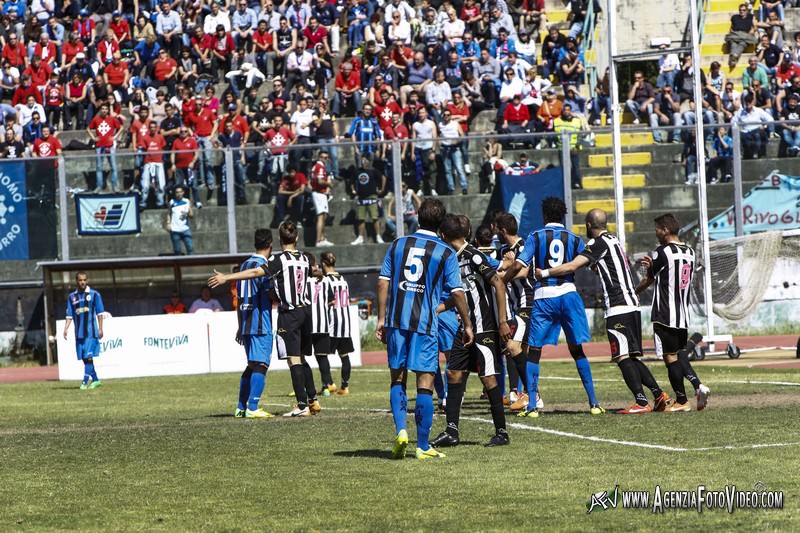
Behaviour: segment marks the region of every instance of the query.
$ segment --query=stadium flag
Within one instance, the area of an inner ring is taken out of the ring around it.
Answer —
[[[102,195],[86,194],[80,194],[75,196],[76,207],[79,235],[117,235],[139,233],[141,229],[140,224],[140,216],[138,204],[139,195],[135,193],[129,194],[106,194]]]
[[[0,260],[26,260],[30,258],[28,231],[28,198],[26,176],[26,164],[22,161],[0,163]]]
[[[748,234],[769,231],[782,231],[800,228],[800,177],[783,175],[773,170],[757,185],[743,196],[744,234]],[[730,238],[735,236],[734,206],[733,205],[709,221],[709,235],[712,240]]]
[[[514,215],[518,222],[518,234],[524,236],[544,225],[541,209],[541,204],[544,198],[551,196],[564,199],[563,173],[561,167],[556,167],[540,171],[539,169],[521,170],[510,167],[502,173],[498,173],[495,187],[483,223],[487,223],[491,212],[497,209],[501,209]]]

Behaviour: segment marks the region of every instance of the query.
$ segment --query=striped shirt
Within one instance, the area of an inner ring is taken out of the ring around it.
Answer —
[[[529,277],[512,279],[507,285],[507,293],[511,308],[516,312],[523,309],[532,307],[533,297],[533,290]],[[519,257],[523,250],[525,241],[520,237],[513,245],[503,245],[500,253],[502,258],[509,252],[513,253],[515,261]]]
[[[620,312],[630,312],[626,307],[638,307],[639,303],[631,273],[628,260],[617,237],[609,233],[605,232],[587,243],[582,254],[590,260],[592,266],[596,266],[602,284],[604,297],[604,307],[606,311],[606,316],[612,316],[616,313],[611,309],[620,308]]]
[[[295,250],[287,250],[271,256],[267,262],[261,266],[267,276],[272,282],[273,290],[277,296],[280,310],[289,310],[309,306],[311,302],[307,282],[310,270],[308,257],[305,253]]]
[[[270,294],[270,280],[264,277],[237,281],[236,287],[238,300],[237,315],[240,335],[272,335],[272,321],[271,317],[272,301]],[[267,257],[258,254],[254,254],[240,265],[240,271],[261,267],[267,263]]]
[[[87,286],[84,292],[81,292],[77,289],[69,294],[67,298],[66,317],[72,319],[74,323],[75,333],[75,339],[99,338],[99,327],[97,319],[97,315],[105,311],[101,295],[96,290],[92,289]]]
[[[311,276],[308,282],[311,301],[312,329],[312,334],[329,334],[328,308],[332,296],[330,284],[326,277],[318,278]]]
[[[389,281],[387,312],[385,322],[386,327],[430,335],[435,334],[438,328],[438,318],[436,310],[444,291],[463,291],[456,252],[433,232],[425,230],[420,230],[412,234],[396,239],[386,253],[379,278]]]
[[[491,283],[492,278],[496,275],[496,270],[493,266],[492,260],[472,245],[466,244],[458,253],[460,273],[469,310],[469,314],[475,334],[498,330],[496,300]]]
[[[541,269],[549,269],[571,261],[584,250],[584,244],[581,238],[566,229],[562,224],[554,223],[549,223],[542,229],[530,233],[520,254],[516,260],[527,267],[534,266]],[[576,291],[573,274],[557,277],[551,277],[541,280],[536,280],[534,276],[534,267],[529,269],[529,278],[534,290],[534,299],[556,297],[567,293]]]
[[[371,116],[369,117],[356,117],[351,124],[347,135],[353,137],[354,142],[358,143],[357,148],[360,153],[371,153],[376,151],[379,146],[372,141],[377,141],[383,139],[383,133],[376,118]]]
[[[328,310],[329,335],[333,338],[346,338],[351,337],[350,298],[349,286],[346,280],[339,273],[332,272],[325,275],[331,288],[331,294],[332,296]]]
[[[657,248],[652,255],[653,264],[647,273],[654,278],[656,283],[651,316],[652,321],[668,327],[683,329],[688,329],[689,302],[691,286],[695,265],[695,251],[685,243],[677,242],[671,242]]]

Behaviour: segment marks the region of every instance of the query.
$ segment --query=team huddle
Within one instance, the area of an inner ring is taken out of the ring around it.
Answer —
[[[506,426],[504,402],[520,417],[539,417],[543,404],[539,391],[540,362],[543,346],[557,343],[562,329],[588,400],[591,415],[605,414],[596,397],[590,366],[582,347],[591,337],[585,310],[575,284],[575,271],[588,265],[599,274],[603,291],[606,323],[613,361],[618,365],[635,402],[619,414],[640,414],[656,411],[682,412],[691,410],[683,380],[688,379],[695,389],[697,411],[705,408],[710,393],[691,366],[688,355],[702,338],[698,333],[688,339],[688,307],[695,260],[693,249],[679,240],[679,221],[667,213],[654,219],[660,247],[641,261],[648,274],[635,286],[626,254],[617,238],[608,232],[606,212],[593,208],[586,217],[587,243],[563,226],[567,210],[563,201],[553,197],[543,200],[542,210],[545,226],[523,239],[518,234],[517,220],[509,213],[496,213],[490,226],[477,227],[474,244],[469,218],[447,213],[441,201],[426,198],[418,210],[420,230],[393,242],[385,257],[378,283],[378,322],[376,336],[386,344],[391,377],[390,402],[396,433],[392,454],[395,459],[405,458],[408,445],[406,384],[409,370],[416,374],[416,399],[417,459],[445,457],[437,448],[459,445],[459,417],[468,374],[477,371],[490,406],[496,434],[486,443],[487,448],[511,443]],[[656,351],[666,364],[675,399],[662,389],[648,367],[640,361],[642,341],[638,294],[656,283],[652,314]],[[430,440],[434,411],[434,388],[446,413],[446,428]],[[439,364],[440,352],[446,359],[446,380],[442,379]],[[510,383],[508,399],[504,395],[506,366]],[[652,407],[644,391],[645,386],[653,395]]]
[[[271,357],[273,339],[272,314],[273,301],[277,302],[278,314],[275,341],[278,358],[287,361],[290,369],[293,391],[297,401],[295,408],[283,415],[287,417],[305,417],[322,411],[317,395],[347,395],[351,368],[349,356],[353,351],[349,305],[350,300],[348,283],[335,271],[336,257],[332,252],[322,253],[319,267],[313,255],[297,250],[298,228],[293,221],[285,221],[278,229],[282,251],[272,254],[273,239],[270,229],[257,229],[254,236],[255,253],[241,265],[238,272],[226,274],[217,272],[207,281],[212,288],[236,280],[238,328],[237,341],[244,346],[248,365],[241,376],[238,405],[233,416],[248,418],[270,418],[275,416],[259,406]],[[342,362],[341,387],[334,385],[328,356],[338,354]],[[312,370],[307,360],[312,354],[317,358],[322,381],[322,389],[318,392],[315,386]]]

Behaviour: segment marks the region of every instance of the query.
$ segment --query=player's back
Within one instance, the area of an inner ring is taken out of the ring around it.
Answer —
[[[266,335],[272,333],[272,322],[271,317],[272,299],[270,295],[270,281],[265,276],[251,279],[237,281],[236,287],[238,300],[237,311],[237,317],[239,325],[239,334],[244,335]],[[267,262],[267,258],[261,255],[255,254],[241,264],[240,271],[263,267]]]
[[[350,300],[349,285],[342,275],[334,272],[325,275],[330,287],[330,300],[328,309],[329,325],[329,333],[331,337],[340,338],[350,337],[351,331],[350,310],[349,312]]]
[[[436,310],[444,291],[461,287],[456,252],[433,232],[421,230],[413,234],[396,239],[386,252],[380,278],[390,281],[386,322],[387,327],[422,333],[428,335],[435,333],[438,322]]]
[[[597,268],[604,294],[604,308],[607,310],[613,307],[638,307],[639,299],[635,292],[635,285],[631,274],[627,257],[619,240],[615,235],[606,232],[588,241],[583,253]]]
[[[329,322],[328,311],[330,295],[330,284],[327,277],[320,277],[310,276],[308,282],[308,289],[311,302],[312,330],[312,334],[319,334],[328,333],[328,326]]]
[[[543,228],[535,231],[530,234],[524,246],[524,253],[533,255],[535,267],[543,270],[557,267],[571,261],[584,250],[584,242],[580,237],[565,228],[562,224],[550,223]],[[549,277],[543,280],[536,280],[534,276],[534,270],[532,267],[529,272],[529,280],[533,287],[536,297],[550,297],[574,290],[574,273],[557,277]]]
[[[267,275],[272,281],[272,286],[279,301],[280,308],[289,310],[302,307],[306,307],[311,304],[307,281],[310,270],[310,263],[306,254],[297,250],[285,250],[277,254],[273,254],[263,267]]]
[[[521,309],[531,307],[533,299],[533,289],[530,277],[519,277],[511,280],[507,285],[507,295],[510,308],[515,312]],[[506,254],[510,252],[513,256],[514,260],[519,257],[524,249],[525,240],[520,238],[512,245],[504,244],[500,251],[500,260],[502,261]]]
[[[458,254],[460,271],[469,310],[475,333],[497,330],[497,313],[495,296],[490,280],[496,273],[496,269],[499,263],[485,254],[479,249],[467,244]]]
[[[676,328],[687,328],[691,285],[694,273],[695,263],[695,254],[694,249],[682,242],[670,242],[658,247],[652,257],[653,262],[650,272],[656,280],[652,311],[652,321]]]

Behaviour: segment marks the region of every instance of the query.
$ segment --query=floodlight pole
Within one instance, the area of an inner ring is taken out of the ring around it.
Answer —
[[[707,319],[707,337],[714,337],[713,309],[710,256],[710,248],[708,230],[707,191],[705,164],[705,148],[704,139],[700,59],[699,48],[697,0],[689,0],[690,14],[691,51],[693,74],[693,91],[696,121],[695,126],[695,138],[698,185],[698,202],[700,221],[700,233],[704,267],[703,271],[704,303]]]
[[[616,53],[616,0],[607,0],[607,33],[609,60],[609,90],[611,98],[611,110],[609,110],[612,121],[612,159],[615,202],[615,216],[617,227],[617,236],[624,251],[626,247],[625,218],[622,176],[621,125],[622,116],[619,99],[615,57]]]

